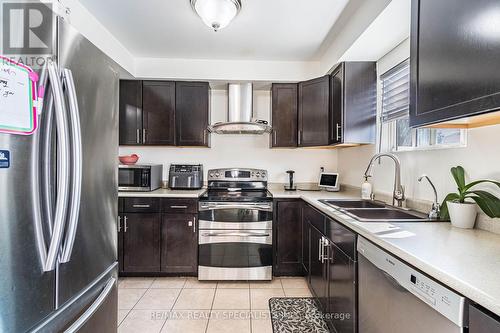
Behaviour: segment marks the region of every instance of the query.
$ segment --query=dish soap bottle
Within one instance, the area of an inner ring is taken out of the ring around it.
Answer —
[[[370,176],[365,176],[365,179],[361,187],[361,198],[364,200],[370,200],[372,195],[372,184],[368,181],[368,177]]]

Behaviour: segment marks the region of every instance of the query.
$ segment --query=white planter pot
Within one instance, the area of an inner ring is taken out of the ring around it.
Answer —
[[[477,212],[475,203],[467,203],[447,202],[451,223],[453,226],[466,229],[470,229],[473,228],[475,223]]]

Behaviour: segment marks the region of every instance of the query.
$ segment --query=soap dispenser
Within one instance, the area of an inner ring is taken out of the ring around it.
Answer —
[[[372,197],[372,184],[368,181],[368,177],[370,176],[364,176],[365,179],[361,187],[361,198],[364,200],[370,200]]]

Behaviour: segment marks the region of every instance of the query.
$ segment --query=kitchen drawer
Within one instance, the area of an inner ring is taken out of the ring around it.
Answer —
[[[119,198],[118,201],[118,212],[120,213],[124,212],[124,198]]]
[[[135,197],[133,198],[124,198],[123,207],[125,213],[152,213],[160,211],[160,198],[142,197]]]
[[[326,222],[326,229],[325,236],[330,240],[341,250],[349,257],[354,260],[356,259],[356,234],[352,231],[342,225],[334,220],[327,217]]]
[[[171,213],[176,214],[189,213],[194,214],[198,212],[198,201],[195,199],[191,199],[176,198],[172,199],[162,199],[162,211],[165,213]]]

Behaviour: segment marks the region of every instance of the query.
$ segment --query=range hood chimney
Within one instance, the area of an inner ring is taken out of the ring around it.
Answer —
[[[262,134],[271,132],[271,126],[269,126],[267,121],[261,120],[257,120],[253,118],[253,87],[252,83],[230,83],[228,86],[228,122],[219,122],[209,126],[208,130],[213,133],[220,134]]]

